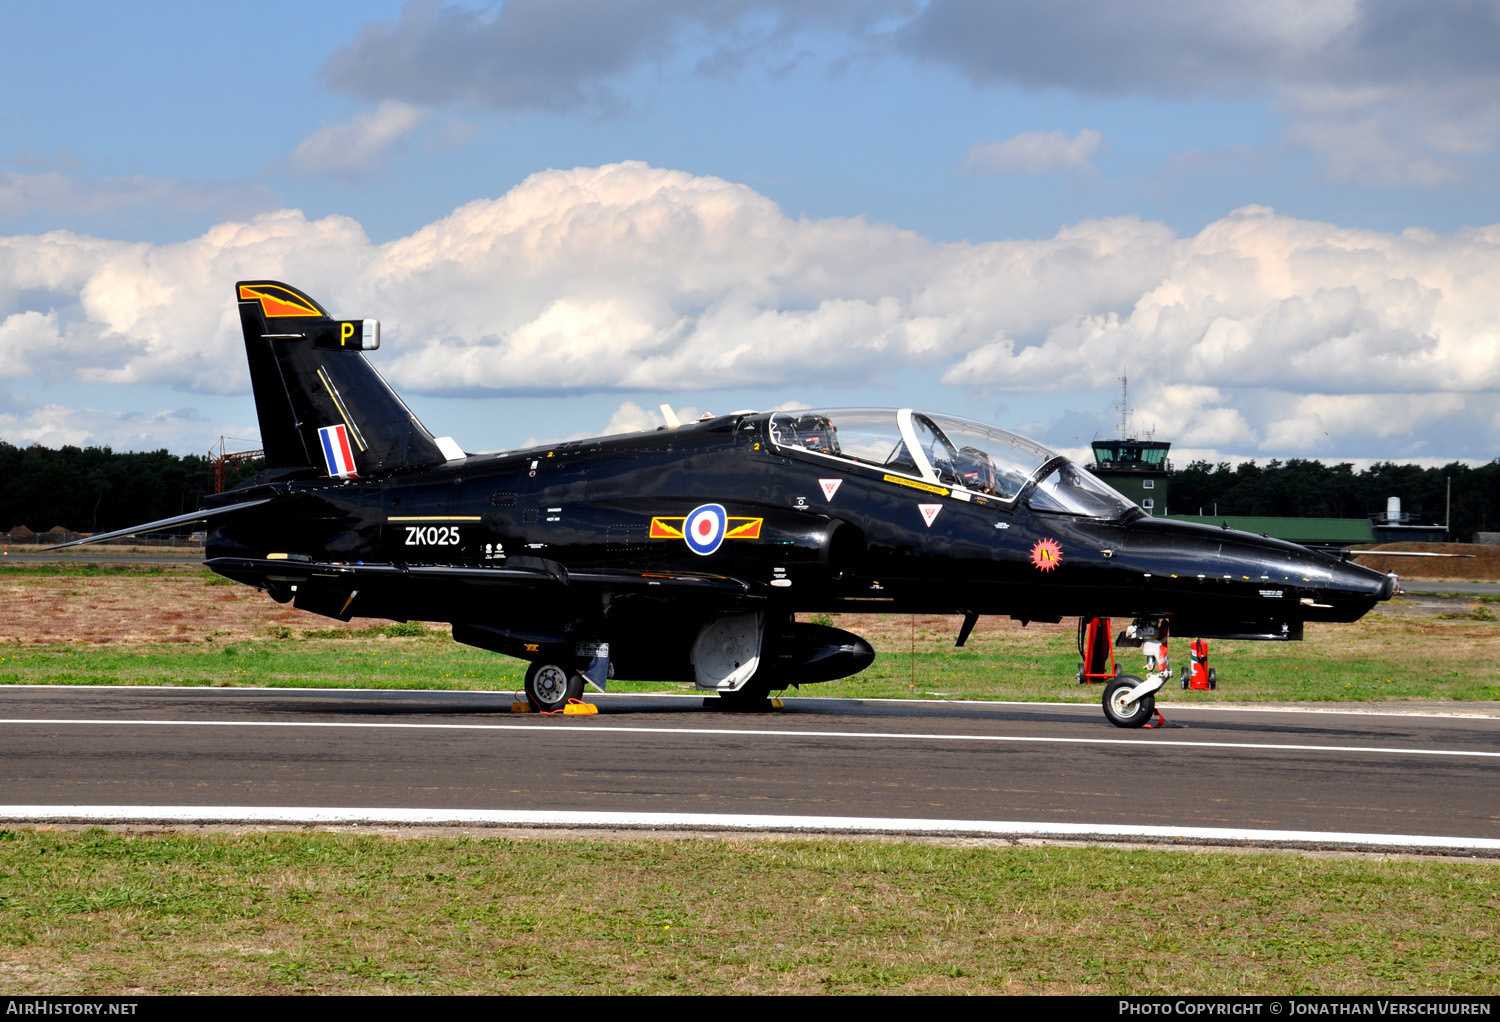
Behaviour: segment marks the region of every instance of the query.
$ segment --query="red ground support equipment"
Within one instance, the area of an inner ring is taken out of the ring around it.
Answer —
[[[1111,632],[1110,618],[1094,618],[1090,619],[1080,619],[1078,635],[1079,654],[1083,659],[1078,668],[1077,680],[1080,685],[1113,680],[1119,672],[1114,660],[1110,636]]]
[[[1208,650],[1208,642],[1200,638],[1195,640],[1190,647],[1191,666],[1183,677],[1181,683],[1183,689],[1206,690],[1216,690],[1216,672],[1207,666]]]

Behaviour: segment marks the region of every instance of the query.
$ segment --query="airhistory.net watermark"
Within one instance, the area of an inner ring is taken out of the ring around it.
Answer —
[[[107,1015],[135,1015],[138,1002],[87,1000],[63,1000],[48,998],[44,999],[7,999],[4,1014],[8,1016]]]

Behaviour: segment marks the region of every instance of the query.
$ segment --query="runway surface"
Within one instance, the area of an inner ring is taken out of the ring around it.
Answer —
[[[1363,847],[1437,848],[1500,855],[1500,720],[1498,716],[1357,712],[1203,706],[1166,707],[1173,727],[1127,732],[1107,725],[1097,705],[959,703],[790,698],[780,711],[750,714],[711,713],[696,696],[600,696],[597,717],[511,714],[509,694],[335,690],[17,687],[0,690],[0,820],[40,820],[491,823],[1075,836]]]
[[[1500,583],[1490,582],[1450,581],[1444,582],[1402,580],[1400,590],[1404,593],[1422,594],[1449,593],[1471,595],[1493,595],[1500,594]]]

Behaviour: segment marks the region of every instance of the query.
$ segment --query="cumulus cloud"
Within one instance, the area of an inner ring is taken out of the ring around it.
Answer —
[[[1000,142],[977,144],[972,146],[962,169],[966,174],[1043,174],[1058,171],[1076,170],[1091,166],[1090,161],[1103,145],[1102,133],[1092,129],[1084,129],[1071,139],[1062,131],[1022,133]]]
[[[625,401],[613,413],[600,434],[605,436],[652,430],[665,424],[665,419],[659,412],[647,410],[633,401]]]
[[[1333,448],[1331,437],[1359,433],[1384,439],[1401,437],[1412,433],[1420,426],[1450,418],[1463,412],[1467,404],[1465,395],[1454,393],[1430,393],[1415,401],[1404,395],[1380,394],[1339,395],[1319,394],[1300,395],[1290,400],[1287,411],[1269,426],[1262,447],[1269,450],[1297,453]]]
[[[353,179],[365,177],[379,170],[391,156],[401,149],[415,132],[425,124],[429,116],[423,109],[407,103],[385,101],[375,110],[361,113],[347,121],[324,126],[307,135],[294,150],[289,160],[292,170],[305,175]]]
[[[31,375],[35,369],[35,362],[46,354],[57,350],[62,339],[55,310],[48,310],[45,314],[34,309],[9,315],[0,321],[0,351],[4,357],[0,359],[0,378],[18,378]]]
[[[835,379],[852,384],[878,379],[894,368],[967,347],[1003,329],[1032,331],[1081,302],[1094,309],[1123,306],[1154,280],[1150,251],[1172,237],[1162,226],[1126,219],[1065,232],[1047,241],[988,246],[940,245],[908,232],[859,220],[791,220],[764,197],[741,185],[633,164],[535,175],[498,200],[475,203],[383,249],[369,290],[385,302],[400,294],[422,321],[403,324],[422,345],[402,352],[392,371],[421,389],[440,392],[531,389],[540,385],[562,390],[697,388],[780,383],[815,368],[836,366]],[[979,300],[976,292],[999,282],[1001,291]]]
[[[1233,400],[1221,387],[1172,383],[1154,379],[1132,389],[1136,423],[1142,427],[1135,432],[1171,439],[1175,448],[1226,450],[1255,449],[1260,437],[1242,412],[1233,406]]]
[[[376,361],[399,388],[433,394],[578,393],[763,387],[781,395],[809,381],[856,386],[937,368],[947,385],[978,393],[1112,392],[1123,364],[1161,420],[1161,432],[1200,447],[1306,447],[1318,434],[1357,431],[1362,417],[1375,416],[1394,434],[1439,431],[1468,408],[1457,455],[1500,439],[1470,421],[1500,394],[1500,317],[1491,295],[1500,271],[1500,225],[1450,233],[1361,231],[1247,206],[1187,237],[1134,217],[1084,221],[1046,239],[946,244],[864,219],[793,219],[745,185],[634,163],[538,173],[499,198],[472,202],[407,237],[376,246],[353,220],[285,211],[218,225],[198,238],[170,245],[128,244],[61,233],[0,239],[0,365],[59,367],[88,382],[165,384],[207,393],[244,392],[247,385],[231,282],[272,276],[303,287],[339,315],[380,317],[386,342]],[[613,429],[645,420],[623,406]],[[1399,415],[1403,402],[1426,409],[1421,415]]]
[[[0,237],[0,321],[25,312],[57,310],[59,340],[47,357],[66,363],[72,374],[82,381],[113,383],[160,382],[205,393],[243,392],[248,382],[240,348],[238,316],[229,298],[234,280],[259,277],[267,267],[305,281],[314,290],[357,269],[372,248],[358,223],[340,216],[309,222],[298,211],[279,211],[240,222],[226,222],[187,242],[157,245],[103,240],[57,230],[41,236]],[[0,363],[10,360],[11,347],[0,347]],[[337,265],[352,258],[355,266]]]
[[[1059,386],[1104,387],[1120,363],[1153,367],[1185,382],[1355,392],[1493,391],[1500,386],[1500,321],[1483,298],[1483,275],[1500,269],[1500,227],[1469,229],[1447,237],[1414,230],[1397,235],[1284,217],[1265,207],[1246,207],[1174,246],[1168,271],[1123,314],[1113,311],[1080,315],[1054,325],[1040,343],[1024,346],[1002,337],[975,348],[945,374],[945,382],[1029,390],[1043,380]]]

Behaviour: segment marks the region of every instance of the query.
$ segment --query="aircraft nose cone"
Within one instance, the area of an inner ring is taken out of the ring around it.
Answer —
[[[1331,567],[1331,575],[1324,590],[1317,598],[1318,602],[1339,602],[1345,600],[1354,600],[1364,603],[1367,608],[1378,602],[1389,600],[1399,592],[1399,579],[1394,573],[1384,574],[1358,564],[1342,561]]]

